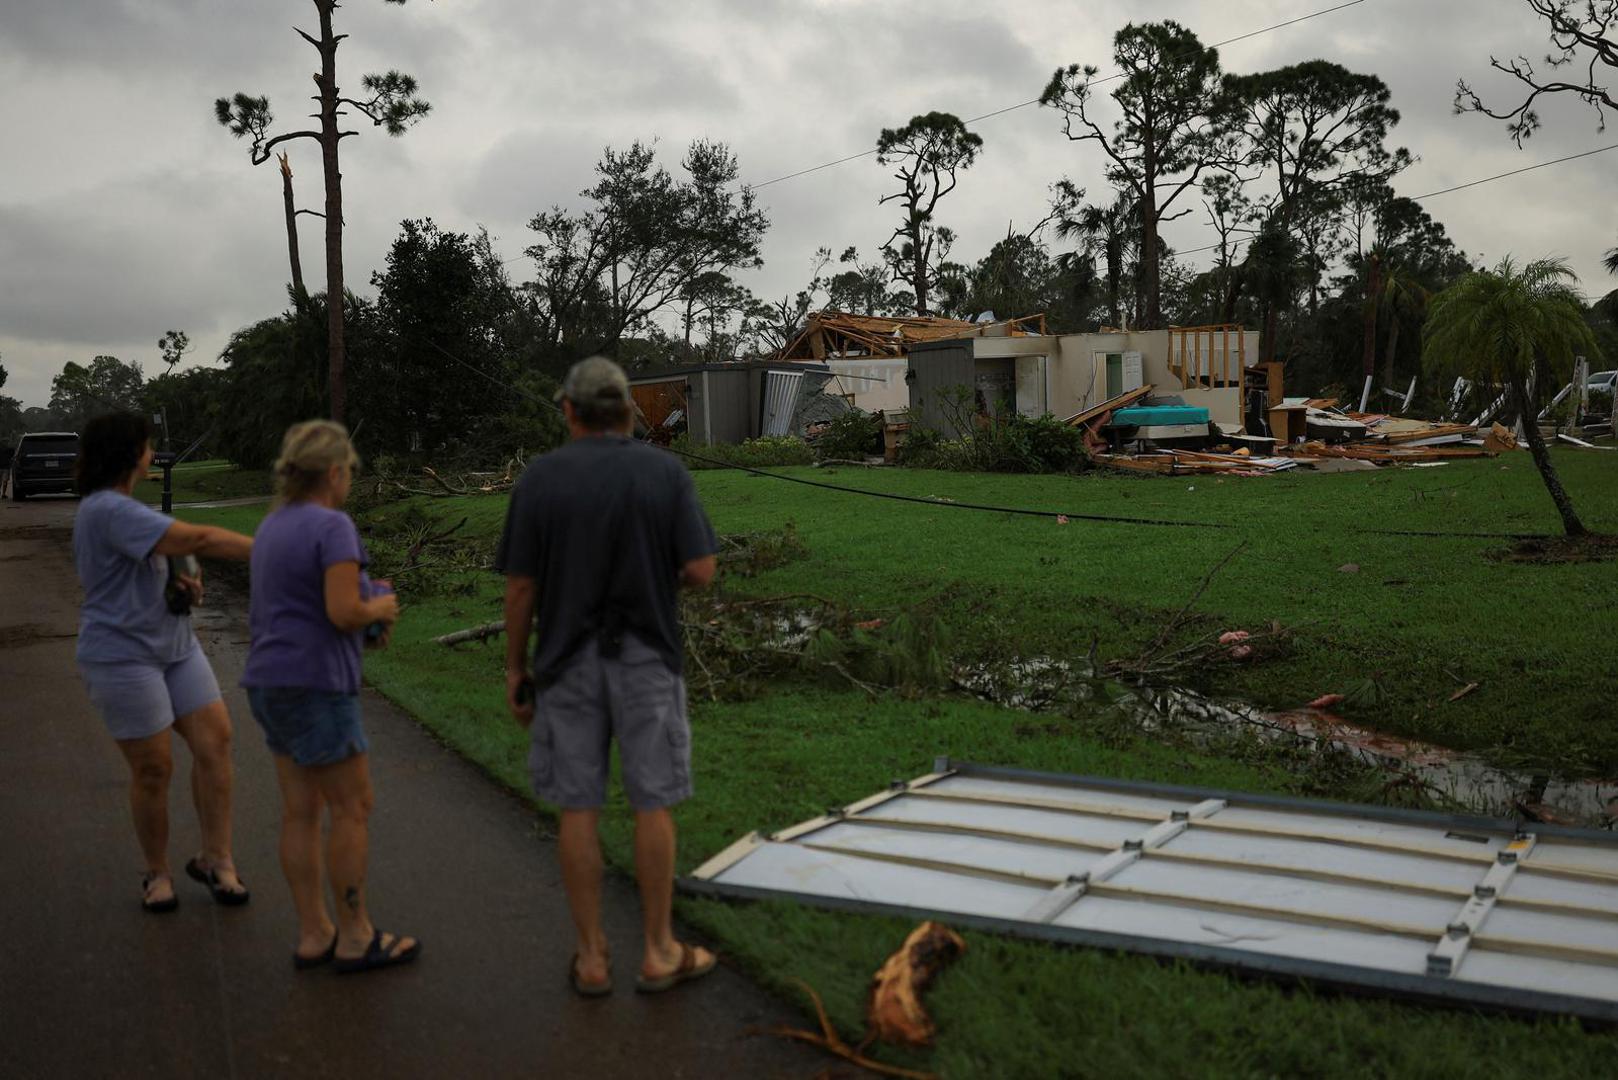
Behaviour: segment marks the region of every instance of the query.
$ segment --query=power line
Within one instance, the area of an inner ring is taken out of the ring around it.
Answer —
[[[1337,5],[1214,43],[1209,48],[1221,48],[1359,5],[1368,0],[1348,0]],[[806,168],[753,185],[752,190],[757,190],[843,164],[875,155],[877,150],[872,149]],[[1039,97],[1011,105],[965,120],[964,124],[968,126],[1040,103]],[[1126,73],[1118,72],[1106,77],[1088,82],[1088,86],[1098,86],[1124,78]]]
[[[1408,197],[1413,201],[1421,201],[1464,190],[1545,168],[1589,157],[1617,149],[1618,143],[1498,174],[1420,195]],[[1202,247],[1178,251],[1173,254],[1182,256],[1217,250],[1226,245],[1215,244]],[[1231,242],[1228,246],[1233,249],[1251,241],[1252,237]]]

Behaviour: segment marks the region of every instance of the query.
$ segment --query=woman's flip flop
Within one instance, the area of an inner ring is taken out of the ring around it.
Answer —
[[[340,974],[361,973],[415,961],[421,950],[421,941],[417,941],[407,948],[402,949],[398,947],[402,938],[396,935],[385,935],[393,939],[385,947],[383,931],[377,929],[364,954],[351,958],[335,957],[335,969]]]
[[[177,895],[172,893],[166,900],[154,901],[149,899],[152,882],[169,875],[146,873],[142,875],[142,906],[146,912],[157,914],[170,913],[176,911],[179,903]]]
[[[223,906],[240,906],[249,902],[251,894],[239,877],[240,891],[235,891],[224,888],[220,883],[217,871],[213,868],[204,868],[197,858],[193,857],[186,865],[185,869],[188,876],[208,887],[215,902]]]
[[[293,965],[295,969],[300,971],[307,970],[322,966],[334,960],[339,935],[334,931],[330,944],[321,954],[311,957],[302,956],[295,951],[293,955]]]

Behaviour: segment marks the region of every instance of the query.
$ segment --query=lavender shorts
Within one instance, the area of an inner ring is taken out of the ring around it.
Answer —
[[[103,722],[116,741],[131,741],[150,737],[170,728],[176,718],[192,713],[221,699],[221,691],[210,665],[199,644],[194,645],[181,659],[164,666],[133,661],[107,662],[78,662],[79,670],[89,690],[91,700],[102,714]]]

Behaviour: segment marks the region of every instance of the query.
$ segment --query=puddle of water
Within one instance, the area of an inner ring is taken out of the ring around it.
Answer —
[[[1217,701],[1181,688],[1144,687],[1096,678],[1070,664],[1048,658],[1033,658],[958,672],[955,680],[962,689],[1008,707],[1037,712],[1057,704],[1095,701],[1102,696],[1124,709],[1143,731],[1164,730],[1209,735],[1250,732],[1267,739],[1292,739],[1344,753],[1366,765],[1410,778],[1455,805],[1476,813],[1504,817],[1530,817],[1549,823],[1611,829],[1618,818],[1618,780],[1568,780],[1513,772],[1492,767],[1478,756],[1391,735],[1349,723],[1328,712],[1309,709],[1271,713],[1238,703]]]

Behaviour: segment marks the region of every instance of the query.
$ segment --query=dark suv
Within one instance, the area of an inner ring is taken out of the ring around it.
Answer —
[[[79,451],[79,436],[74,433],[47,433],[22,434],[11,457],[8,486],[13,500],[20,501],[32,494],[55,493],[71,493],[75,492],[74,469]]]

